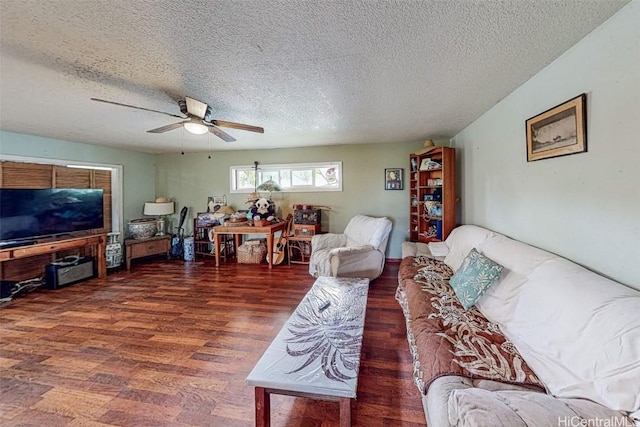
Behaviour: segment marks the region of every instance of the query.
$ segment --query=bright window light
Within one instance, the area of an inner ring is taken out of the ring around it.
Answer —
[[[66,165],[66,167],[71,168],[85,169],[96,170],[103,170],[110,171],[114,168],[97,166],[85,165],[78,165],[68,164],[70,165]]]
[[[256,173],[255,165],[230,166],[230,193],[252,193],[258,185],[270,180],[277,184],[286,192],[311,192],[342,191],[342,162],[332,162],[293,164],[278,164],[274,165],[260,164]]]

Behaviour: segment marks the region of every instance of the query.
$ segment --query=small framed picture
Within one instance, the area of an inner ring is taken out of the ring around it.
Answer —
[[[433,201],[434,199],[433,195],[431,194],[424,194],[423,199],[423,201]]]
[[[385,190],[403,190],[403,168],[385,168]]]

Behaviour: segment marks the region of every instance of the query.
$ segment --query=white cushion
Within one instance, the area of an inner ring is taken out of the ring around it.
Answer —
[[[499,235],[493,231],[472,225],[464,225],[453,229],[445,241],[449,249],[449,252],[443,261],[455,272],[459,268],[465,258],[469,253],[472,248],[477,248],[483,242],[490,238]]]
[[[504,267],[500,277],[485,293],[476,303],[477,308],[492,322],[503,325],[511,320],[516,306],[521,286],[527,281],[527,277],[535,268],[547,260],[560,257],[550,253],[518,241],[509,238],[503,235],[497,235],[479,244],[479,251],[489,258],[495,261]]]
[[[331,255],[344,254],[351,254],[362,253],[374,250],[373,246],[369,245],[359,245],[357,246],[342,247],[331,249],[330,252]]]
[[[418,242],[406,242],[402,242],[402,259],[409,257],[425,256],[431,258],[441,261],[444,261],[445,256],[434,256],[431,252],[428,245],[426,243]]]
[[[391,221],[385,217],[375,218],[362,215],[356,215],[350,220],[345,229],[344,233],[347,237],[348,241],[348,246],[358,246],[364,244],[369,244],[378,249],[389,235],[392,225]]]
[[[640,292],[604,278],[562,258],[551,258],[536,267],[519,289],[519,294],[510,320],[500,324],[504,333],[516,346],[525,360],[554,396],[569,398],[578,397],[592,400],[613,409],[631,412],[640,409]]]
[[[446,243],[447,242],[429,242],[427,245],[429,250],[433,256],[439,256],[446,257],[446,254],[447,256],[449,252],[449,248]]]
[[[532,272],[538,266],[550,259],[559,257],[551,253],[505,236],[496,234],[490,238],[485,240],[479,244],[478,249],[481,253],[500,264],[504,267],[526,276]]]
[[[609,409],[590,401],[582,399],[557,399],[549,395],[541,393],[522,391],[499,391],[493,392],[477,388],[468,388],[453,390],[448,401],[448,420],[450,424],[460,427],[475,427],[484,426],[509,427],[572,426],[611,425],[628,426],[632,425],[630,420],[619,412]]]
[[[432,257],[433,255],[430,250],[427,244],[426,243],[418,242],[413,243],[416,247],[415,256],[423,256]]]
[[[518,301],[521,286],[527,281],[527,277],[510,269],[504,268],[498,280],[494,282],[480,298],[476,303],[476,306],[487,319],[492,322],[502,326],[512,320],[514,311]]]

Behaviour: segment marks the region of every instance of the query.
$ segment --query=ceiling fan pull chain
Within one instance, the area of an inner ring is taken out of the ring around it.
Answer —
[[[181,130],[181,155],[185,155],[184,148],[184,133],[185,131],[183,127]]]

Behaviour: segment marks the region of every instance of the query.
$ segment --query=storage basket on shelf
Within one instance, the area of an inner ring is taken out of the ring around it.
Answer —
[[[267,252],[266,244],[260,240],[249,240],[244,243],[238,247],[237,252],[237,259],[238,263],[254,264],[258,264],[265,260],[265,256]]]

